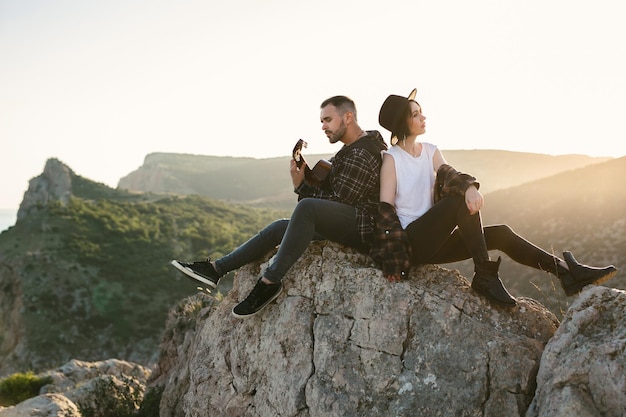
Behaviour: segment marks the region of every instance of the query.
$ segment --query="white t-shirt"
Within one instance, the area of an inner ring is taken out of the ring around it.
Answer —
[[[412,156],[399,146],[393,146],[385,152],[394,158],[397,183],[395,205],[396,211],[402,227],[404,229],[413,221],[420,217],[433,206],[433,194],[436,175],[433,164],[433,156],[437,148],[436,145],[428,143],[422,142],[422,151],[419,157]]]

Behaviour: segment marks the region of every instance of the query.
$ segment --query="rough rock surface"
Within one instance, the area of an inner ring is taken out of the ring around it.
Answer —
[[[166,323],[164,335],[160,348],[159,361],[148,382],[149,387],[162,389],[162,395],[160,405],[160,416],[184,416],[183,405],[183,398],[189,387],[189,372],[188,361],[194,346],[194,340],[199,323],[203,323],[215,304],[215,300],[202,291],[195,295],[182,300],[179,304],[170,310]]]
[[[39,176],[34,178],[29,181],[29,186],[20,205],[17,215],[18,220],[26,216],[29,210],[39,205],[47,203],[51,201],[60,201],[67,204],[71,195],[72,180],[71,178],[72,170],[57,159],[52,158],[47,160],[43,173]]]
[[[5,417],[29,417],[33,416],[42,417],[82,417],[76,404],[63,395],[51,393],[37,396],[24,401],[13,407],[0,409],[0,416]]]
[[[538,387],[527,417],[560,417],[626,416],[626,315],[626,292],[609,288],[588,286],[575,301],[566,314],[560,327],[545,348],[537,378]]]
[[[456,272],[431,265],[413,269],[411,279],[398,284],[388,283],[366,257],[337,245],[324,242],[312,244],[286,277],[284,293],[269,308],[257,316],[241,321],[229,315],[233,305],[245,298],[255,282],[262,265],[253,263],[238,271],[233,289],[198,325],[195,336],[187,342],[177,361],[184,369],[171,369],[169,380],[187,387],[181,405],[185,416],[388,416],[441,415],[470,416],[524,416],[534,395],[536,374],[543,349],[559,324],[554,315],[533,300],[520,298],[518,307],[511,309],[494,307],[470,289],[468,281]],[[161,404],[172,404],[181,399],[169,397],[164,391]]]
[[[41,388],[41,395],[29,399],[14,406],[0,409],[0,417],[46,416],[80,417],[79,405],[84,405],[89,407],[97,413],[111,410],[97,410],[98,404],[102,397],[111,397],[129,393],[135,394],[140,401],[143,396],[144,390],[151,371],[141,365],[114,359],[97,362],[85,362],[77,360],[73,360],[56,369],[38,374],[39,377],[50,376],[53,382]]]

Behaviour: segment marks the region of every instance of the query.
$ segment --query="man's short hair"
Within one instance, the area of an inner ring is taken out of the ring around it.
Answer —
[[[348,111],[353,113],[356,121],[357,117],[357,113],[355,104],[353,100],[346,96],[340,95],[331,97],[323,101],[320,107],[320,109],[332,104],[336,108],[339,115],[342,116]]]

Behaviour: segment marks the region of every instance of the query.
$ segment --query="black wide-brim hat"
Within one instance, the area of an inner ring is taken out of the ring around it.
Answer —
[[[381,126],[393,133],[396,132],[400,122],[405,113],[405,110],[411,100],[414,100],[418,89],[413,89],[408,97],[404,97],[396,95],[389,95],[382,105],[379,114],[379,122]]]

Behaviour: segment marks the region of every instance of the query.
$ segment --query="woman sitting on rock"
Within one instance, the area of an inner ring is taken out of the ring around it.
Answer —
[[[577,294],[587,284],[599,284],[613,277],[618,271],[613,265],[600,268],[579,264],[570,252],[564,252],[561,259],[538,247],[517,234],[507,225],[483,226],[480,213],[484,201],[475,178],[457,171],[449,165],[436,145],[417,141],[417,137],[425,133],[425,117],[419,104],[415,101],[416,89],[407,97],[391,95],[384,101],[379,114],[379,123],[392,133],[390,149],[384,153],[381,175],[380,200],[375,244],[371,251],[372,258],[382,267],[384,276],[391,282],[398,281],[406,275],[411,265],[450,263],[472,258],[474,263],[473,289],[493,302],[506,306],[515,306],[516,302],[501,282],[498,272],[501,259],[494,261],[490,259],[488,250],[500,250],[518,263],[551,273],[558,277],[567,296]]]

